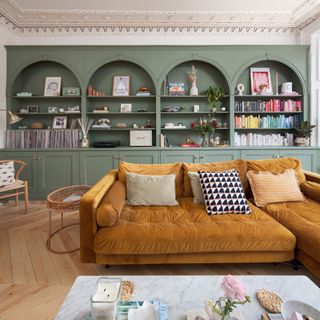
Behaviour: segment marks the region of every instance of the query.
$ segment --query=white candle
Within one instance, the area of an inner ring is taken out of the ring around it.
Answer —
[[[100,278],[97,283],[95,291],[91,298],[92,310],[92,320],[116,320],[116,315],[117,304],[121,283],[121,279],[104,278]]]

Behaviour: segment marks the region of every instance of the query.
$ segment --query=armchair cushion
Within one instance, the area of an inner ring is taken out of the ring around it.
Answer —
[[[320,183],[315,182],[311,181],[306,181],[300,185],[301,191],[308,197],[316,201],[320,202]]]
[[[6,186],[9,185],[15,181],[15,173],[14,162],[12,161],[10,161],[6,163],[0,163],[0,187]]]

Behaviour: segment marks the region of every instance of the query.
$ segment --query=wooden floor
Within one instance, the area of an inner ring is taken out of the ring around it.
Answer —
[[[25,214],[22,202],[18,208],[14,207],[12,201],[0,207],[0,319],[53,319],[72,283],[78,275],[166,275],[170,274],[179,275],[212,275],[216,274],[273,275],[295,275],[302,274],[307,276],[319,285],[320,283],[304,267],[296,271],[289,266],[284,264],[235,264],[181,265],[112,266],[107,269],[101,265],[80,263],[79,251],[69,254],[55,254],[48,251],[46,247],[46,241],[48,233],[48,213],[44,202],[31,202],[29,212]],[[79,246],[79,226],[75,225],[62,231],[52,239],[52,248],[58,250],[70,250]],[[78,214],[71,214],[64,219],[68,223],[78,222]],[[60,215],[54,215],[53,226],[57,228],[60,222]]]

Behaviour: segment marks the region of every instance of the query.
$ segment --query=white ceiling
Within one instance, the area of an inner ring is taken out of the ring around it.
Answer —
[[[320,16],[320,0],[183,0],[163,0],[159,1],[145,0],[128,1],[100,0],[80,0],[76,1],[66,0],[0,0],[0,16],[9,27],[21,32],[30,31],[55,33],[63,31],[100,32],[114,31],[115,28],[128,30],[132,28],[140,28],[142,32],[156,30],[171,31],[184,29],[189,30],[198,29],[207,30],[211,32],[254,32],[271,33],[296,32],[312,22]]]

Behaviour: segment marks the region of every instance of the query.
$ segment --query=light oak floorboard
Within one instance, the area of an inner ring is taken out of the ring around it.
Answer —
[[[55,254],[48,251],[46,247],[46,242],[48,234],[48,212],[44,201],[31,201],[27,215],[24,211],[24,207],[21,201],[17,209],[11,201],[0,208],[0,319],[53,319],[73,282],[78,275],[221,275],[229,274],[240,275],[306,275],[320,286],[320,281],[314,278],[312,274],[303,267],[296,271],[291,266],[284,264],[207,264],[185,265],[146,265],[112,266],[106,269],[104,265],[86,264],[81,263],[79,251],[68,254]],[[75,225],[62,231],[52,238],[52,248],[59,250],[69,250],[79,247],[79,225]],[[78,213],[67,214],[65,216],[65,224],[79,222],[79,217]],[[60,215],[56,213],[53,217],[53,229],[58,228],[60,224]]]

